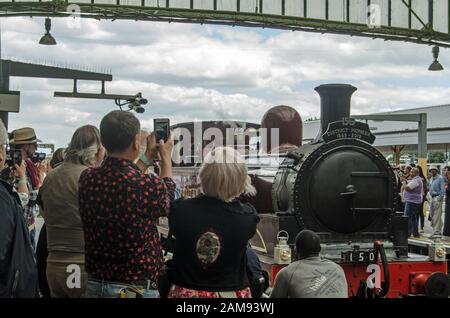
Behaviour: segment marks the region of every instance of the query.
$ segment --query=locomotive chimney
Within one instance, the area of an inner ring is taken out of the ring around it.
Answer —
[[[352,85],[344,84],[327,84],[325,85],[321,85],[315,88],[321,99],[321,127],[317,139],[319,139],[323,133],[327,130],[329,123],[342,120],[344,118],[350,117],[351,97],[353,93],[358,89]]]

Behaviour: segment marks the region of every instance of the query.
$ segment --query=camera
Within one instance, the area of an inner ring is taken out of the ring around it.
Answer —
[[[140,113],[140,114],[145,112],[145,109],[141,106],[137,106],[133,108],[136,112],[136,113]]]
[[[34,156],[30,158],[33,163],[37,163],[42,161],[46,159],[46,153],[36,153],[33,155]]]
[[[138,93],[133,99],[130,99],[126,101],[130,104],[128,105],[130,109],[130,110],[134,110],[137,113],[141,114],[145,112],[145,108],[141,105],[146,105],[148,102],[148,100],[144,98],[142,98],[142,93]]]
[[[9,167],[13,169],[15,164],[20,165],[22,161],[22,153],[20,149],[17,149],[11,148],[7,153],[5,164]]]

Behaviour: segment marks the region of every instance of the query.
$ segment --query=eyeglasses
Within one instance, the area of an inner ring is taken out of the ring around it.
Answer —
[[[38,144],[37,143],[34,143],[30,145],[34,146],[37,150]]]

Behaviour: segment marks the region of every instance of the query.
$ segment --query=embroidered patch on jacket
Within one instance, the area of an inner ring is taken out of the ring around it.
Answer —
[[[215,262],[219,256],[221,251],[221,245],[219,237],[216,233],[210,232],[206,232],[201,235],[197,242],[196,247],[196,251],[197,257],[203,264],[207,265],[211,264]]]

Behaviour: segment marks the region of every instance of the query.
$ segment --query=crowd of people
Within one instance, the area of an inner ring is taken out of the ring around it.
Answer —
[[[249,245],[249,240],[255,235],[259,217],[254,207],[240,198],[255,195],[245,162],[237,151],[228,147],[218,147],[209,152],[199,172],[202,195],[195,198],[180,200],[172,176],[172,161],[173,139],[157,141],[155,135],[141,131],[139,120],[130,112],[114,111],[103,117],[99,128],[89,125],[78,128],[74,133],[66,149],[57,149],[49,162],[34,162],[33,157],[39,141],[33,128],[16,129],[9,135],[0,121],[0,169],[5,180],[0,185],[0,297],[111,298],[143,297],[148,298],[240,298],[261,297],[269,278],[262,270],[256,255]],[[298,257],[302,275],[294,281],[323,277],[322,266],[329,275],[331,270],[333,283],[337,279],[338,293],[308,294],[298,292],[296,287],[286,297],[347,297],[345,276],[338,265],[320,259],[318,237],[308,232],[297,237]],[[169,217],[169,238],[164,243],[172,248],[173,258],[168,261],[164,258],[163,244],[157,227],[159,217]],[[19,154],[17,161],[4,170],[8,146]],[[274,297],[285,295],[282,291],[289,282],[284,281],[283,271],[275,287]],[[45,221],[36,244],[35,219],[38,213]]]
[[[241,197],[255,195],[256,190],[251,183],[245,162],[234,148],[216,147],[208,153],[199,171],[199,177],[202,194],[196,198],[180,200],[172,174],[173,138],[157,141],[155,135],[141,130],[139,120],[130,112],[112,111],[103,118],[99,128],[89,125],[77,128],[67,147],[56,150],[49,162],[34,160],[38,139],[34,130],[28,127],[14,130],[10,135],[0,121],[0,297],[113,298],[128,297],[167,298],[241,298],[260,297],[268,282],[255,253],[249,246],[249,241],[255,234],[259,218],[255,208]],[[305,229],[296,236],[296,260],[277,274],[271,297],[348,297],[345,274],[339,265],[320,257],[320,240],[317,234]],[[437,167],[431,166],[426,177],[420,166],[410,165],[399,169],[402,208],[409,223],[409,235],[419,237],[425,226],[427,201],[433,236],[450,236],[450,218],[447,213],[443,224],[443,211],[450,211],[450,167],[445,167],[441,177]],[[169,236],[163,247],[157,226],[159,217],[169,217]],[[35,219],[38,213],[45,221],[36,239]],[[5,170],[8,144],[11,149],[8,157],[14,157]],[[172,252],[173,258],[166,261],[163,250]]]
[[[450,236],[450,212],[450,194],[450,190],[449,186],[450,180],[450,166],[443,167],[442,176],[437,166],[430,166],[428,170],[428,178],[424,173],[422,167],[412,164],[407,166],[399,167],[398,171],[401,185],[400,189],[401,205],[400,209],[404,211],[405,216],[408,217],[408,235],[418,238],[424,233],[425,221],[427,213],[433,231],[431,237]],[[443,223],[443,214],[445,210],[445,220]],[[427,202],[428,208],[425,207]]]

